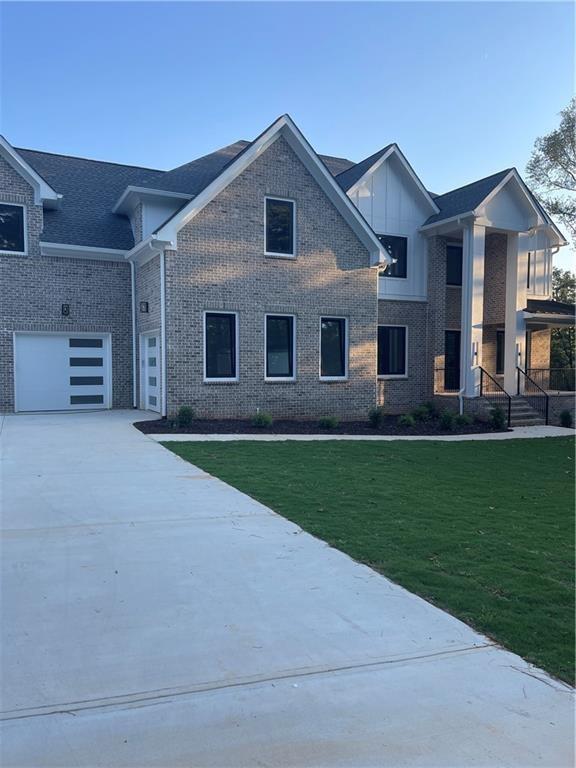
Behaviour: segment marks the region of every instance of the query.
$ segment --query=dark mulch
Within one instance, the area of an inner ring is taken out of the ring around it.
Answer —
[[[221,420],[195,419],[190,427],[180,428],[175,421],[164,418],[151,421],[136,422],[134,426],[145,434],[316,434],[351,435],[430,435],[487,433],[497,431],[490,424],[476,423],[465,426],[455,426],[452,431],[443,430],[437,420],[419,421],[414,427],[399,426],[397,416],[391,416],[386,418],[381,428],[375,430],[367,421],[343,422],[334,429],[321,428],[316,421],[276,420],[270,428],[254,427],[250,420]]]

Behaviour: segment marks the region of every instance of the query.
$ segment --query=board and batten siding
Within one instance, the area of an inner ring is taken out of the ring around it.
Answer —
[[[430,210],[403,166],[396,156],[392,155],[383,162],[356,187],[352,189],[349,195],[376,233],[381,234],[404,236],[408,238],[407,249],[407,278],[379,277],[379,299],[422,301],[427,300],[427,246],[426,239],[418,230],[430,214]]]

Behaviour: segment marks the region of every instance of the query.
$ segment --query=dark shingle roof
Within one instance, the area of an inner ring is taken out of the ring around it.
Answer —
[[[347,191],[386,153],[394,144],[390,144],[358,163],[339,173],[336,177],[337,182],[343,190]]]
[[[434,202],[441,211],[429,217],[425,223],[426,225],[472,211],[483,201],[486,197],[505,177],[512,170],[510,168],[464,186],[434,197]]]
[[[575,314],[575,306],[576,305],[552,300],[546,300],[528,299],[525,311],[541,314],[561,315],[574,316]]]
[[[54,210],[45,209],[42,241],[88,246],[124,249],[130,249],[134,244],[130,222],[126,217],[112,213],[113,205],[128,185],[139,185],[144,179],[161,178],[165,172],[150,169],[60,155],[24,149],[17,149],[20,155],[59,193],[63,195],[59,208]]]

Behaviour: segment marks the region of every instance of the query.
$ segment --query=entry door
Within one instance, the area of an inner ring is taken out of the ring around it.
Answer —
[[[141,340],[141,392],[142,408],[161,413],[160,381],[161,374],[160,345],[160,339],[158,333],[151,333],[147,334],[143,334]]]
[[[460,331],[445,331],[445,363],[444,386],[445,391],[459,391],[460,387]]]

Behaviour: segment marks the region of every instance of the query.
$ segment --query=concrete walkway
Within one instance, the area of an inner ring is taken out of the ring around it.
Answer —
[[[490,433],[461,435],[410,435],[406,436],[390,435],[354,435],[320,434],[305,435],[301,434],[178,434],[171,433],[159,434],[151,434],[147,436],[157,442],[165,442],[172,441],[176,442],[237,441],[320,441],[330,440],[373,441],[441,441],[500,440],[574,436],[574,430],[555,426],[529,426],[515,428],[509,432]]]
[[[424,766],[464,768],[468,766],[568,766],[572,764],[572,691],[514,655],[496,647],[462,623],[324,544],[248,497],[185,462],[135,430],[130,422],[144,415],[133,412],[6,416],[2,436],[1,490],[2,524],[2,721],[0,765],[69,768],[249,766]]]

